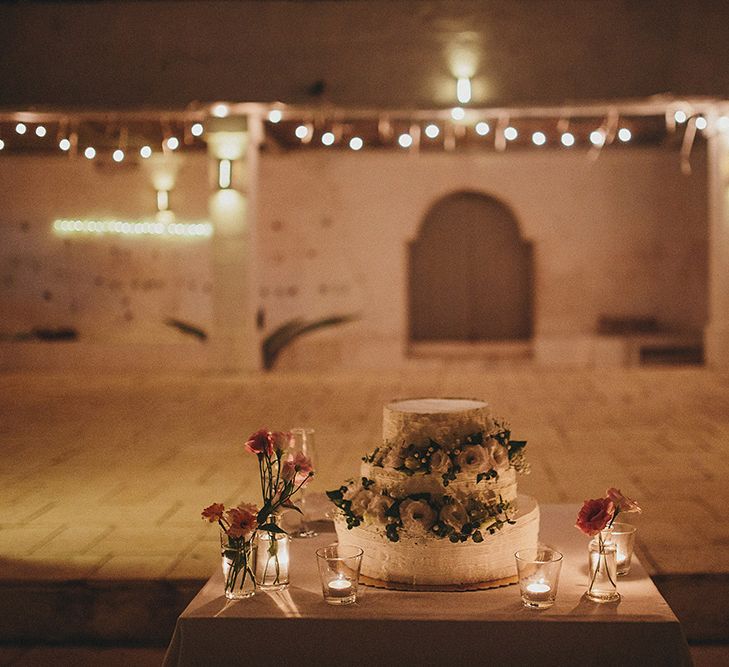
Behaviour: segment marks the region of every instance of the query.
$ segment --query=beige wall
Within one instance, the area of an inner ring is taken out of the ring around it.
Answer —
[[[702,329],[706,320],[706,181],[703,151],[693,155],[694,176],[681,176],[676,152],[662,149],[610,147],[594,162],[581,150],[516,150],[505,153],[414,155],[389,151],[316,151],[264,156],[261,161],[258,283],[268,331],[292,317],[314,318],[337,313],[359,313],[359,322],[313,336],[297,348],[305,353],[289,355],[289,364],[338,363],[374,365],[399,361],[407,343],[407,248],[430,206],[441,197],[457,190],[473,190],[497,197],[511,208],[535,250],[535,337],[564,339],[593,334],[599,315],[652,316],[677,329]],[[105,216],[139,218],[154,213],[154,189],[142,168],[59,158],[3,156],[0,160],[0,300],[3,334],[39,325],[77,325],[85,341],[112,344],[136,358],[158,355],[159,346],[192,345],[189,358],[175,359],[179,364],[206,367],[205,348],[162,323],[166,317],[176,317],[206,329],[211,326],[211,289],[215,289],[208,242],[150,238],[60,239],[49,231],[54,217]],[[173,207],[183,219],[205,218],[209,191],[207,157],[187,155],[173,194]],[[21,363],[5,344],[2,360]],[[152,279],[164,284],[145,290],[139,286]],[[120,351],[117,366],[130,358]],[[37,346],[27,353],[28,360],[39,353]]]

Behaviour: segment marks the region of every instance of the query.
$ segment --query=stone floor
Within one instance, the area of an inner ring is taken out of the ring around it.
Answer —
[[[0,377],[0,582],[188,580],[205,579],[218,564],[215,530],[200,520],[200,508],[214,501],[231,502],[258,497],[254,459],[241,448],[247,434],[264,425],[277,430],[303,424],[316,429],[319,462],[313,489],[323,491],[356,472],[360,455],[379,443],[382,403],[389,398],[412,396],[485,396],[496,415],[507,417],[515,434],[527,440],[532,473],[520,479],[520,489],[546,503],[575,503],[575,514],[583,499],[600,495],[611,485],[639,499],[645,511],[639,519],[639,553],[650,572],[655,575],[729,574],[729,523],[724,519],[729,497],[729,374],[694,368],[647,368],[604,370],[538,370],[523,366],[490,368],[472,360],[396,370],[318,375],[286,373],[243,376],[62,376],[13,374]]]

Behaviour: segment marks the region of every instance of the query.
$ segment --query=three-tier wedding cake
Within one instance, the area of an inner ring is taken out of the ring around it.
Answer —
[[[335,526],[340,544],[355,544],[363,549],[362,574],[370,583],[417,589],[468,589],[515,580],[515,551],[538,545],[539,509],[535,499],[517,493],[516,473],[526,470],[523,441],[512,440],[509,428],[491,418],[487,404],[477,399],[425,398],[394,401],[384,407],[383,444],[363,458],[360,477],[327,494],[337,507]]]

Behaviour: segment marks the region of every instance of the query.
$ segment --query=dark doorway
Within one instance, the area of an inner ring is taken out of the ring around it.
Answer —
[[[412,341],[444,340],[461,341],[500,341],[529,339],[532,334],[532,295],[533,267],[531,244],[521,238],[517,222],[510,210],[496,199],[479,193],[462,192],[444,197],[431,208],[422,224],[419,236],[410,246],[409,283],[409,315],[410,337]]]

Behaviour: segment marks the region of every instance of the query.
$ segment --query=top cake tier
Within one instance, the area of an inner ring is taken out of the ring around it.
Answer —
[[[386,443],[402,445],[423,444],[431,439],[445,446],[479,431],[489,432],[495,427],[491,419],[488,404],[480,400],[459,398],[422,398],[395,401],[383,406],[383,439]]]

